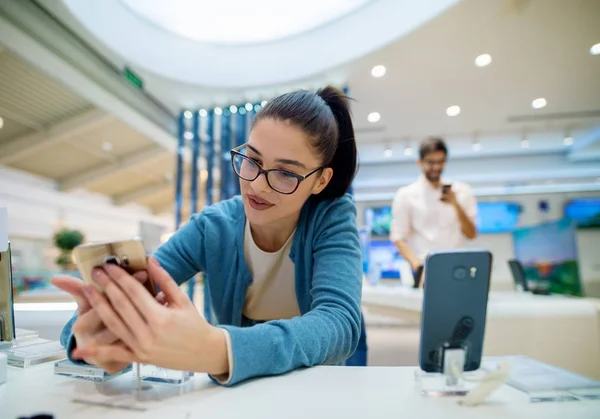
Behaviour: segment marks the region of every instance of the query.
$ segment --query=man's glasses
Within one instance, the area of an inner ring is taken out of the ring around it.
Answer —
[[[430,166],[442,166],[446,164],[446,160],[445,159],[441,160],[436,160],[424,159],[423,161],[425,165]]]
[[[232,164],[234,172],[242,179],[248,181],[253,181],[258,178],[261,174],[265,175],[268,185],[276,192],[287,195],[292,194],[296,191],[300,184],[304,180],[321,169],[322,167],[316,169],[305,175],[297,174],[293,172],[281,169],[275,169],[263,170],[255,160],[239,151],[247,146],[244,144],[231,150]]]

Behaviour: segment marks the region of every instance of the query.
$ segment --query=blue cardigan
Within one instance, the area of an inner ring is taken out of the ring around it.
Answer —
[[[356,222],[356,209],[350,195],[338,199],[319,202],[309,199],[302,209],[289,256],[295,264],[295,290],[302,316],[291,319],[271,321],[246,327],[242,313],[248,287],[253,282],[244,257],[244,229],[246,220],[242,199],[238,196],[205,208],[200,214],[196,214],[162,246],[154,255],[179,285],[200,272],[204,272],[207,279],[211,303],[219,325],[230,333],[234,360],[228,386],[253,377],[281,374],[302,367],[324,364],[341,364],[352,355],[357,346],[361,331],[361,295],[362,273],[361,250]],[[71,352],[73,343],[71,332],[72,319],[63,330],[62,342]]]

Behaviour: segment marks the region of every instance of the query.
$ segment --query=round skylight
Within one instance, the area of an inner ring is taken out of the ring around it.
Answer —
[[[231,0],[225,1],[201,0],[121,0],[134,13],[156,26],[191,40],[216,44],[246,44],[267,42],[281,39],[303,33],[337,19],[359,8],[373,0],[307,0],[299,1],[263,0]]]

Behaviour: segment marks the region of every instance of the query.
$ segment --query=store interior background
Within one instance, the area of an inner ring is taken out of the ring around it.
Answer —
[[[418,141],[429,134],[445,137],[450,149],[447,176],[471,184],[480,201],[512,201],[523,207],[518,226],[530,226],[564,217],[564,205],[572,198],[600,197],[600,55],[592,54],[591,47],[600,42],[600,2],[592,0],[431,1],[412,8],[422,21],[401,22],[398,34],[386,33],[379,47],[311,75],[273,85],[243,85],[244,63],[228,73],[239,85],[216,87],[175,80],[128,61],[105,40],[101,41],[99,27],[88,26],[72,1],[7,2],[0,7],[0,110],[4,125],[0,131],[0,207],[7,207],[16,276],[49,276],[57,269],[54,262],[58,254],[52,243],[52,235],[62,227],[80,230],[88,241],[135,236],[144,228],[157,240],[173,232],[175,153],[177,141],[176,115],[183,109],[195,109],[266,100],[280,92],[300,87],[312,89],[329,82],[350,88],[361,164],[354,186],[359,226],[368,207],[390,205],[396,189],[415,180],[419,172],[415,163]],[[418,327],[374,316],[369,323],[370,364],[378,365],[415,365],[418,342]],[[580,275],[585,297],[600,298],[600,229],[576,231]],[[482,234],[468,246],[490,250],[493,254],[492,290],[512,290],[514,285],[507,261],[514,258],[512,232]],[[144,82],[144,90],[133,88],[116,70],[127,66],[132,67]],[[203,206],[207,175],[205,164],[201,163],[199,208]],[[184,183],[184,220],[189,216],[189,176]],[[487,67],[477,67],[475,57],[488,52],[493,60]],[[51,338],[60,330],[55,323],[39,320]],[[379,79],[371,75],[375,65],[384,65],[387,73]],[[534,110],[532,100],[546,98],[547,106]],[[448,106],[461,106],[460,115],[447,116]],[[386,8],[399,7],[400,2],[380,1]],[[376,121],[370,122],[372,112],[380,113]],[[541,201],[548,203],[547,211],[540,210]],[[95,11],[102,22],[101,9]]]

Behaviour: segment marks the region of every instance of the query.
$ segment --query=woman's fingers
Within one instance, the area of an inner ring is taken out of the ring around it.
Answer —
[[[133,353],[122,344],[118,343],[117,344],[105,345],[86,345],[85,347],[75,348],[72,354],[74,358],[78,359],[93,358],[98,364],[109,363],[125,363],[127,364],[138,361],[137,360]]]
[[[79,315],[73,326],[73,332],[77,335],[91,335],[99,330],[102,326],[102,321],[95,310],[90,310],[80,315]]]
[[[140,282],[132,278],[128,273],[118,266],[107,264],[104,269],[104,273],[100,270],[94,273],[99,276],[94,276],[94,280],[99,283],[106,283],[106,292],[108,296],[109,287],[112,293],[111,300],[116,297],[120,298],[125,297],[129,300],[146,321],[153,321],[156,308],[161,306],[156,304],[156,300]]]
[[[113,333],[118,338],[130,347],[134,348],[138,342],[129,328],[115,311],[111,302],[92,285],[84,285],[84,291],[90,303],[107,329]]]
[[[165,301],[172,304],[175,304],[181,307],[190,303],[189,297],[180,289],[175,281],[171,277],[166,270],[161,267],[159,263],[154,257],[150,257],[148,261],[149,268],[148,269],[150,275],[161,290],[165,297]]]
[[[72,295],[78,305],[78,314],[80,315],[88,311],[91,307],[89,303],[85,297],[83,290],[83,282],[79,279],[74,277],[63,275],[59,275],[52,278],[50,282],[55,286],[63,291],[68,293]]]
[[[109,345],[114,343],[119,340],[109,329],[103,329],[92,335],[89,341],[91,345]]]

